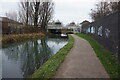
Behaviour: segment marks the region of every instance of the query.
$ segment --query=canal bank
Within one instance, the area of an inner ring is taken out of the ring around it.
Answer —
[[[46,36],[47,34],[48,33],[44,33],[40,32],[41,33],[36,33],[22,34],[17,34],[3,35],[2,38],[2,44],[5,45],[11,43],[19,42],[27,40],[35,39],[36,38],[40,38],[40,39]]]
[[[47,79],[51,78],[56,74],[57,70],[62,62],[63,62],[66,56],[69,52],[73,46],[74,42],[74,40],[72,36],[70,34],[69,36],[69,40],[67,44],[68,45],[66,45],[61,49],[53,56],[42,66],[37,70],[35,72],[31,77],[32,78],[49,78]]]
[[[47,36],[41,39],[35,39],[29,40],[20,44],[18,44],[12,45],[12,44],[5,48],[0,49],[1,52],[2,50],[2,58],[3,63],[2,65],[3,67],[2,74],[3,72],[2,77],[5,78],[26,78],[33,74],[38,68],[44,64],[47,60],[53,56],[62,48],[68,43],[68,38],[63,38],[59,35],[47,35]]]

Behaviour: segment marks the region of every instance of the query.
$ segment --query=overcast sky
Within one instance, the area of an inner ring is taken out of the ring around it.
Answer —
[[[91,9],[94,8],[95,5],[98,0],[53,0],[54,4],[55,3],[53,19],[53,20],[57,21],[55,20],[59,20],[65,24],[69,23],[73,21],[76,23],[79,23],[83,21],[83,20],[87,20],[91,21],[89,14]],[[0,3],[0,16],[6,16],[4,15],[6,11],[16,11],[18,8],[18,1],[20,0],[1,0]]]

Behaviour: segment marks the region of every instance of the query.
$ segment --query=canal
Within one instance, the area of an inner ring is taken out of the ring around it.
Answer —
[[[50,35],[52,36],[48,36],[42,39],[37,39],[29,41],[16,45],[10,45],[6,48],[4,48],[0,49],[1,52],[2,50],[2,77],[5,78],[26,78],[33,74],[35,70],[36,70],[42,65],[52,56],[58,52],[61,48],[67,44],[68,40],[67,38],[63,38],[59,35]]]

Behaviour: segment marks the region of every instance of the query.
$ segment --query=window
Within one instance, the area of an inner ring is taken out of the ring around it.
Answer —
[[[102,36],[102,27],[101,25],[98,29],[98,35],[101,36]]]
[[[95,33],[95,28],[93,27],[91,27],[91,33]]]

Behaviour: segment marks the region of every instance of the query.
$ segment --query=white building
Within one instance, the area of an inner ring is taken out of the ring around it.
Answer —
[[[70,24],[65,26],[60,22],[51,22],[53,23],[49,23],[47,27],[47,29],[54,29],[58,30],[56,29],[67,30],[72,30],[73,33],[81,33],[81,26],[80,25]],[[56,23],[57,23],[57,24],[56,25]]]

